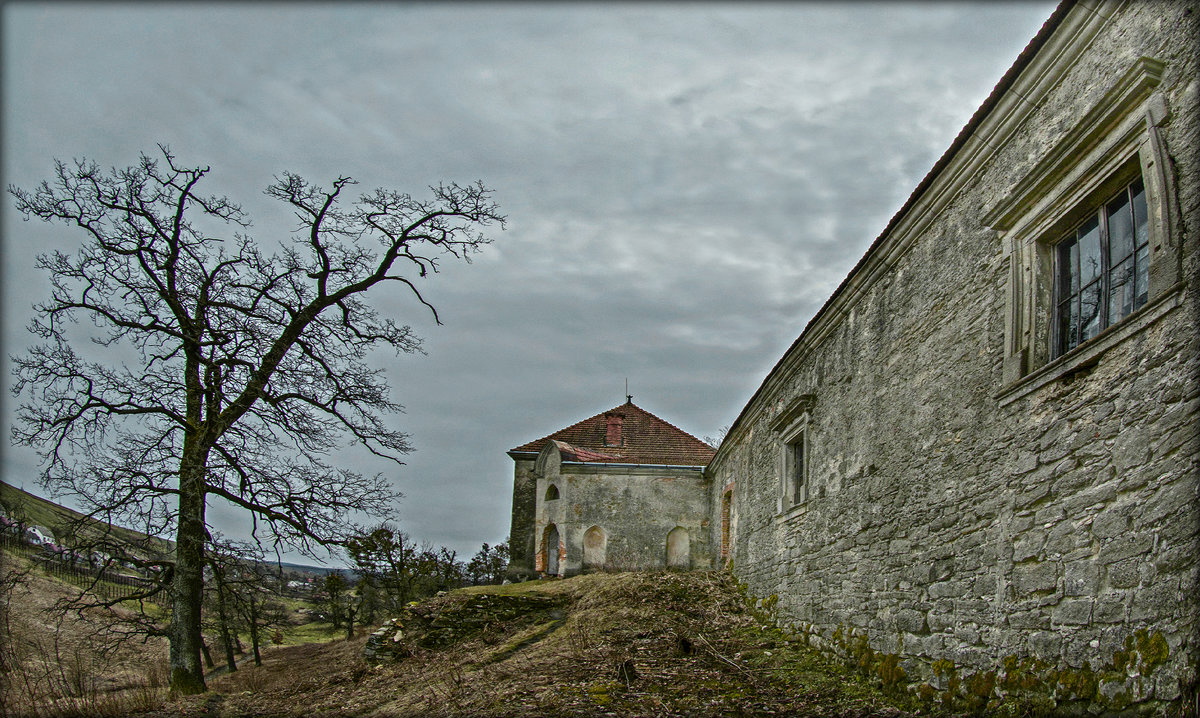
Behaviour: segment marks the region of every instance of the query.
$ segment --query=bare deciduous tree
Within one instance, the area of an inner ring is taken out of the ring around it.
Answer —
[[[72,225],[86,236],[77,254],[43,254],[36,265],[50,274],[54,290],[29,327],[43,342],[14,360],[14,393],[23,397],[12,438],[43,453],[45,485],[85,501],[92,516],[109,521],[140,519],[140,526],[176,541],[169,585],[171,688],[182,693],[203,691],[200,621],[207,505],[215,499],[250,512],[258,539],[310,549],[338,542],[354,530],[345,517],[354,510],[380,515],[395,496],[382,476],[366,476],[327,464],[329,453],[349,441],[396,462],[410,448],[407,436],[385,424],[384,415],[398,410],[380,373],[367,366],[366,352],[381,345],[402,353],[420,351],[419,338],[366,303],[365,294],[379,285],[399,286],[434,313],[416,284],[446,257],[465,259],[487,242],[480,228],[505,221],[482,184],[434,186],[428,200],[379,189],[348,204],[342,195],[354,181],[341,176],[327,190],[292,174],[280,174],[265,193],[289,206],[298,223],[278,251],[269,251],[245,233],[250,223],[238,204],[197,192],[209,168],[183,166],[161,145],[162,158],[142,157],[136,166],[105,172],[85,160],[56,164],[55,178],[31,191],[9,187],[23,216]],[[74,324],[83,320],[95,326],[90,345]]]

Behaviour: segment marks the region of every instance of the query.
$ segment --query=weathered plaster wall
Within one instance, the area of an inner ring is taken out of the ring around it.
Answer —
[[[652,570],[667,566],[667,540],[672,529],[681,528],[688,532],[690,559],[686,568],[709,568],[712,564],[708,527],[708,507],[705,481],[702,472],[666,468],[602,467],[566,464],[549,468],[537,481],[537,519],[539,543],[547,525],[557,526],[563,549],[562,575],[573,575],[584,569],[584,534],[593,526],[600,527],[605,537],[605,560],[595,570]],[[560,499],[547,501],[545,497],[551,482],[557,487]],[[539,556],[539,569],[545,570],[545,556]]]
[[[720,546],[720,491],[733,481],[732,557],[736,574],[759,596],[777,594],[780,617],[834,645],[860,633],[875,652],[898,655],[907,677],[944,689],[949,669],[1003,674],[1014,658],[1037,659],[1088,685],[1044,684],[1058,699],[1173,700],[1196,671],[1200,511],[1197,503],[1200,445],[1200,342],[1197,305],[1198,167],[1196,8],[1185,3],[1130,3],[1119,9],[1011,138],[966,180],[903,254],[893,258],[854,301],[842,301],[789,352],[747,408],[710,466],[711,542]],[[1183,286],[1160,292],[1154,318],[1098,355],[1097,362],[1026,391],[1006,394],[1003,373],[1010,259],[997,233],[983,225],[982,216],[1018,184],[1141,55],[1167,63],[1159,88],[1171,112],[1160,132],[1170,155],[1179,211]],[[809,429],[809,501],[779,512],[780,440],[771,420],[805,393],[813,395]],[[1130,663],[1127,640],[1142,650]]]
[[[537,482],[533,472],[535,462],[530,459],[515,459],[514,482],[510,536],[510,556],[507,574],[510,580],[523,580],[535,575],[535,558],[537,549],[535,513],[537,502]]]

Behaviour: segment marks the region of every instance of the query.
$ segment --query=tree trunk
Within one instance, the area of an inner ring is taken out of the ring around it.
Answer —
[[[185,446],[180,472],[179,493],[179,509],[172,597],[172,609],[169,633],[170,688],[173,693],[184,695],[205,692],[206,688],[201,660],[201,613],[203,581],[205,526],[204,458],[188,456],[197,453]]]
[[[254,663],[257,666],[261,666],[262,662],[260,652],[260,646],[258,616],[258,598],[253,593],[253,588],[249,599],[249,627],[251,639]]]
[[[206,643],[202,643],[202,652],[205,664],[208,669],[214,668],[214,662],[211,656],[210,649]]]
[[[231,635],[229,617],[226,607],[225,594],[225,587],[222,572],[214,569],[214,578],[217,584],[218,614],[222,641],[225,653],[228,671],[231,673],[237,670],[234,648],[234,637]]]

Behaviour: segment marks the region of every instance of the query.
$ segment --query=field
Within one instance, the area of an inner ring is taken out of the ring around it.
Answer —
[[[167,648],[166,638],[137,636],[116,646],[114,629],[100,611],[59,611],[59,604],[78,593],[78,582],[72,574],[46,573],[46,564],[32,559],[39,554],[25,546],[8,544],[0,548],[0,701],[4,715],[67,718],[77,716],[122,716],[158,707],[166,702]],[[302,646],[343,637],[345,631],[314,620],[302,612],[309,606],[303,599],[282,598],[291,624],[274,637],[266,655],[282,646]],[[237,656],[239,665],[251,665],[248,636],[240,637],[247,650]],[[224,672],[224,664],[214,646],[213,657],[218,663],[209,674],[215,677]],[[154,616],[161,609],[148,603],[147,612]],[[131,616],[129,611],[118,611],[120,615]]]

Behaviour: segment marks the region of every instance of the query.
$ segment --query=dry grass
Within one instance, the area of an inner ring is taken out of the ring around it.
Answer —
[[[374,667],[360,659],[365,637],[324,644],[273,649],[260,668],[248,667],[209,683],[214,694],[189,698],[154,716],[207,715],[254,717],[277,716],[691,716],[695,715],[896,716],[902,714],[879,690],[765,627],[748,611],[728,577],[718,573],[587,575],[566,580],[492,588],[501,595],[534,592],[568,599],[565,617],[499,621],[444,648],[423,648],[414,635],[409,658]],[[432,600],[425,607],[435,615],[453,621],[483,589],[470,589]]]
[[[54,611],[56,603],[71,596],[73,589],[34,570],[24,558],[5,551],[0,571],[0,617],[4,633],[0,654],[0,699],[6,715],[45,718],[66,718],[72,716],[121,716],[159,706],[166,694],[164,668],[167,648],[161,639],[139,642],[102,653],[95,636],[99,627],[94,616]]]

